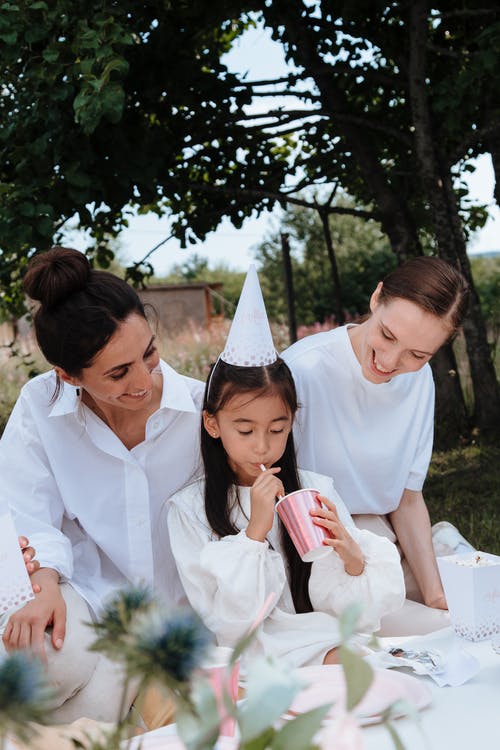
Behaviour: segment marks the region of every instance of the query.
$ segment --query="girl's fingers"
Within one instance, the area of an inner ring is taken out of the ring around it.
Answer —
[[[275,495],[280,495],[284,494],[284,490],[282,482],[273,474],[266,474],[268,473],[260,475],[254,483],[253,488],[265,491],[273,491]]]
[[[282,469],[279,467],[271,467],[263,471],[261,476],[263,477],[270,474],[274,475],[275,474],[279,473]]]
[[[324,496],[318,494],[318,498],[328,509],[337,513],[336,505],[328,498]]]

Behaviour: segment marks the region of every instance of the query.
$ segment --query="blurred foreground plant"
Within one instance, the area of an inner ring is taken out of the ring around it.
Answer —
[[[190,612],[168,613],[156,603],[146,589],[129,589],[118,594],[106,608],[100,622],[94,626],[98,636],[93,648],[123,663],[129,678],[138,678],[143,688],[153,679],[168,689],[176,704],[177,732],[188,750],[211,750],[217,743],[221,720],[221,713],[211,686],[201,667],[209,647],[210,635],[197,616]],[[239,750],[312,750],[319,747],[313,740],[331,706],[326,704],[285,722],[279,721],[304,686],[297,673],[281,662],[262,657],[249,664],[245,688],[245,700],[238,705],[233,705],[228,692],[223,696],[224,716],[235,718],[237,725]],[[339,652],[346,679],[346,706],[348,712],[362,699],[373,679],[372,668],[347,644],[355,631],[360,608],[350,607],[340,618],[342,641]],[[228,676],[236,661],[246,650],[255,635],[252,631],[235,646],[228,669]],[[105,747],[93,745],[93,750],[112,750],[123,737],[125,726],[121,726]],[[350,732],[361,732],[353,718]],[[326,742],[330,745],[331,731]]]
[[[175,702],[177,733],[188,750],[211,750],[217,745],[222,719],[234,718],[237,726],[235,740],[227,739],[232,748],[242,750],[330,750],[334,748],[360,750],[363,745],[361,730],[353,711],[373,682],[373,671],[367,662],[348,645],[355,632],[360,610],[357,606],[350,606],[339,618],[341,641],[339,656],[345,674],[346,692],[345,711],[326,727],[321,726],[332,704],[326,704],[282,722],[295,697],[306,687],[297,672],[280,661],[267,658],[256,658],[247,665],[244,701],[234,705],[227,688],[218,701],[203,665],[210,648],[212,636],[197,616],[189,610],[169,612],[156,602],[148,589],[135,587],[118,592],[105,608],[100,621],[92,625],[97,637],[92,648],[123,664],[126,676],[125,696],[129,679],[137,680],[138,691],[154,681],[164,687]],[[29,738],[30,722],[45,722],[49,717],[49,694],[44,680],[42,666],[25,655],[17,653],[0,661],[0,740],[9,732],[23,740]],[[93,740],[89,737],[84,746],[87,750],[125,750],[132,725],[128,718],[120,722],[101,739]],[[252,630],[236,644],[227,668],[228,681],[234,665],[256,636]],[[385,719],[395,746],[400,750],[403,746],[390,722],[395,713],[388,709]],[[405,712],[398,706],[398,716]]]
[[[24,652],[15,652],[2,658],[0,662],[0,749],[3,749],[7,733],[16,737],[23,741],[29,740],[34,731],[29,722],[45,723],[49,715],[53,694],[47,683],[42,663],[36,658]]]

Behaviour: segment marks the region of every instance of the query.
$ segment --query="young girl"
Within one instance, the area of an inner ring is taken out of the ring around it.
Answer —
[[[285,659],[293,666],[335,662],[339,635],[337,616],[349,603],[360,602],[363,606],[360,630],[376,630],[381,616],[400,607],[404,599],[404,582],[396,548],[388,540],[355,528],[329,477],[297,469],[292,432],[293,420],[298,407],[293,379],[287,365],[275,355],[272,344],[262,345],[262,336],[254,337],[267,352],[272,351],[272,361],[244,354],[236,365],[231,363],[233,325],[226,349],[212,370],[205,390],[201,435],[205,476],[174,495],[169,504],[168,524],[173,552],[188,599],[222,645],[232,645],[246,632],[270,591],[277,594],[277,602],[260,629],[254,648]],[[315,522],[327,529],[332,537],[325,541],[332,553],[312,563],[303,563],[275,511],[276,497],[305,486],[319,489],[324,507],[313,512]],[[249,337],[248,322],[262,319],[262,313],[244,315],[244,336]]]

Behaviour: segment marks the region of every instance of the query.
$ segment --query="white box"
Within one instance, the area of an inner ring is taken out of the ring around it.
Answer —
[[[437,558],[441,578],[449,609],[452,626],[458,635],[472,641],[477,641],[492,637],[500,632],[500,557],[489,553],[479,551],[441,557]]]

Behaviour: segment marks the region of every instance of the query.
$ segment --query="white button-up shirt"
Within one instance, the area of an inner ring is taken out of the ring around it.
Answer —
[[[25,385],[13,410],[0,444],[0,503],[10,504],[18,533],[27,535],[35,548],[41,565],[55,569],[80,592],[97,616],[106,597],[128,583],[145,583],[153,587],[160,598],[170,604],[178,604],[184,597],[170,548],[166,522],[167,502],[170,496],[201,473],[199,454],[200,413],[204,386],[199,381],[180,375],[162,361],[163,388],[160,408],[147,420],[145,440],[129,451],[106,424],[81,402],[74,387],[65,384],[61,396],[51,404],[56,379],[53,371],[38,376]]]

